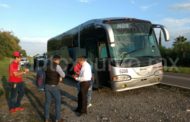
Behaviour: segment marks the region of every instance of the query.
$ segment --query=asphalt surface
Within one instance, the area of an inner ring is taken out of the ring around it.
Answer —
[[[187,89],[190,89],[190,74],[186,74],[174,73],[164,73],[164,76],[162,81],[160,82],[163,84],[174,86]]]

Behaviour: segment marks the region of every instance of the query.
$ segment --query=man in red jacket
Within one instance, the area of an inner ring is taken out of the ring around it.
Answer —
[[[9,108],[10,106],[10,112],[13,113],[19,111],[23,111],[24,109],[25,108],[19,106],[21,106],[21,101],[24,95],[24,85],[22,75],[27,73],[30,70],[26,69],[23,71],[20,70],[20,66],[21,56],[20,52],[16,51],[13,53],[14,59],[9,66],[9,75],[10,91],[10,97],[9,101],[10,105]]]

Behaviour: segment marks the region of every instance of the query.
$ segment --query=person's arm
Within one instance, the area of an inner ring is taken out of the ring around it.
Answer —
[[[20,76],[27,73],[24,71],[16,71],[12,73],[15,75],[13,76],[17,76],[15,77]]]
[[[24,71],[17,71],[13,72],[14,76],[17,76],[15,77],[20,76],[27,73],[28,71],[29,73],[29,69],[25,69]]]
[[[56,73],[57,71],[61,77],[64,78],[65,76],[65,74],[62,69],[60,65],[57,65],[56,69]]]

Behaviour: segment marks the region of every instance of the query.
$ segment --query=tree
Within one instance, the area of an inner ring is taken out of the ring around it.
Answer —
[[[20,51],[22,50],[19,44],[20,40],[15,36],[14,36],[12,32],[6,31],[0,31],[0,55],[1,59],[3,57],[12,57],[12,53],[15,51]]]
[[[187,38],[184,37],[184,36],[180,36],[176,38],[174,43],[173,44],[174,50],[178,55],[182,55],[184,58],[185,53],[185,49],[187,42]]]
[[[190,41],[186,40],[188,39],[183,36],[180,36],[176,38],[172,48],[167,48],[163,46],[160,46],[160,50],[163,58],[166,60],[167,60],[167,66],[171,66],[172,65],[170,60],[168,59],[172,59],[174,61],[178,59],[180,60],[177,62],[177,66],[182,66],[189,67],[190,65]]]
[[[180,63],[182,65],[187,65],[189,61],[189,56],[188,58],[190,51],[190,42],[188,42],[187,38],[184,37],[184,36],[180,36],[176,38],[174,43],[173,44],[173,50],[176,54],[176,58],[177,56],[180,60],[179,64]]]
[[[187,38],[183,37],[185,36],[180,36],[176,38],[174,43],[173,44],[174,49],[176,49],[178,51],[182,51],[185,49],[183,48],[187,42]]]
[[[22,49],[21,51],[20,51],[23,57],[27,57],[27,55],[26,51]]]

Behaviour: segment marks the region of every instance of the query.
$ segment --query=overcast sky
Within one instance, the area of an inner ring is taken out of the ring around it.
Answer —
[[[164,43],[165,46],[169,46],[173,43],[173,39],[180,35],[184,35],[186,37],[190,40],[190,0],[0,0],[0,29],[5,30],[12,31],[21,41],[21,46],[26,49],[28,54],[33,56],[37,53],[41,53],[46,52],[46,43],[48,39],[68,30],[88,20],[97,18],[116,17],[130,17],[149,20],[154,23],[162,24],[166,26],[171,34],[171,39],[172,41],[168,43]]]

